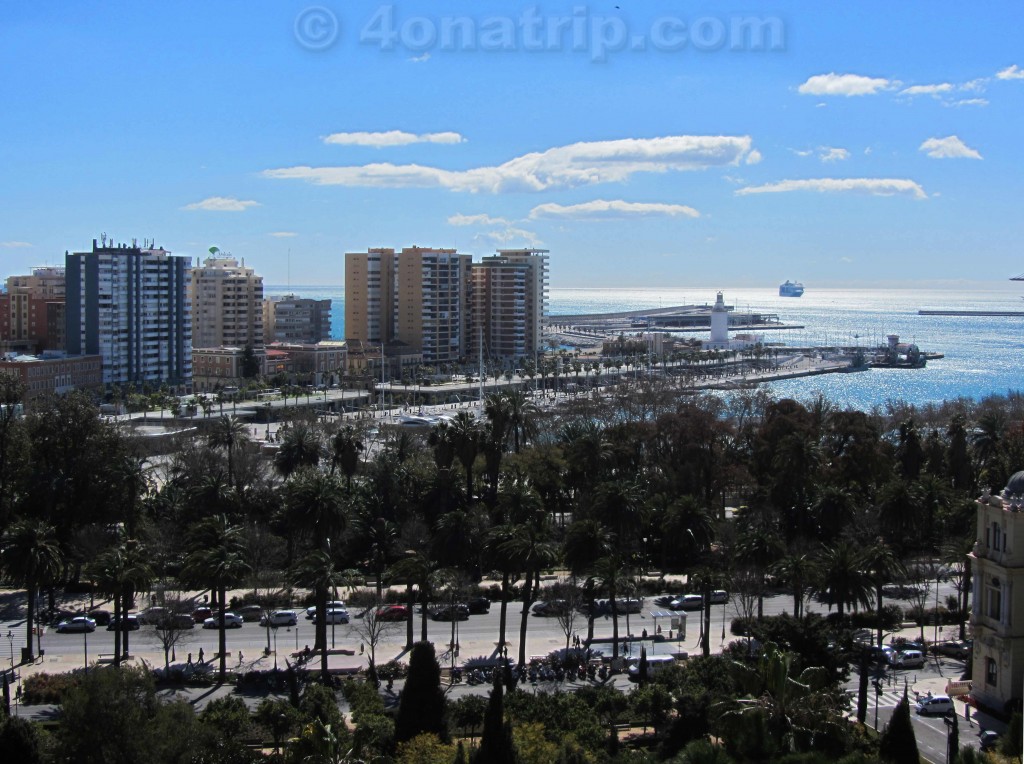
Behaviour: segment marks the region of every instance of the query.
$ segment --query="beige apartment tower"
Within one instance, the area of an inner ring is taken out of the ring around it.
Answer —
[[[347,253],[345,260],[345,339],[358,340],[365,344],[383,344],[393,339],[393,302],[395,249],[376,248],[364,253]]]
[[[198,348],[264,346],[263,301],[263,278],[234,258],[226,256],[208,257],[202,266],[195,267],[191,270],[189,286],[192,313],[193,347]]]

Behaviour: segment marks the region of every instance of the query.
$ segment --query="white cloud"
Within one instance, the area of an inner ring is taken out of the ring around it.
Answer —
[[[449,217],[447,221],[449,225],[458,226],[469,226],[473,225],[482,226],[509,225],[510,221],[504,218],[498,217],[492,217],[487,214],[466,215],[460,214],[456,214]]]
[[[341,132],[328,135],[322,139],[327,144],[365,146],[377,148],[400,146],[420,143],[441,144],[456,144],[465,142],[465,138],[457,132],[444,132],[417,134],[396,130],[381,132]]]
[[[298,235],[296,232],[288,231],[276,231],[274,232],[270,232],[269,236],[277,238],[290,238],[295,237]]]
[[[534,232],[520,228],[510,227],[501,230],[489,232],[477,237],[481,238],[502,244],[507,244],[519,241],[523,242],[529,246],[534,247],[541,245],[543,243]]]
[[[845,148],[831,147],[820,147],[820,158],[822,162],[826,162],[842,161],[848,159],[851,153]]]
[[[423,63],[427,61],[431,58],[431,54],[429,52],[425,52],[421,55],[416,57],[411,57],[407,60],[414,63]]]
[[[30,242],[11,240],[13,241],[4,241],[0,242],[0,248],[6,249],[25,248],[29,248],[34,247]]]
[[[798,156],[802,157],[806,157],[810,156],[814,153],[812,149],[799,150],[795,149],[791,149],[792,152]]]
[[[930,138],[924,141],[918,149],[924,151],[929,157],[941,159],[958,158],[982,159],[981,153],[965,145],[956,135],[943,138]]]
[[[902,95],[936,95],[952,91],[955,87],[950,83],[940,83],[942,84],[922,85],[917,85],[909,87],[899,92]]]
[[[968,99],[963,99],[953,102],[944,103],[944,105],[948,107],[975,106],[981,106],[981,107],[989,105],[989,101],[984,98],[972,98]]]
[[[596,200],[580,204],[564,206],[556,203],[549,203],[536,206],[531,211],[529,217],[535,219],[597,220],[636,217],[650,217],[657,216],[698,218],[700,214],[696,209],[685,205],[658,203],[638,203],[619,200]]]
[[[735,166],[752,153],[750,136],[668,136],[649,139],[628,139],[577,143],[523,155],[497,166],[487,166],[463,170],[450,170],[420,165],[396,165],[388,163],[376,163],[359,166],[319,167],[300,166],[265,170],[262,175],[272,178],[305,180],[319,185],[390,188],[444,188],[455,191],[498,193],[524,191],[536,191],[624,181],[636,173],[699,170],[715,167]]]
[[[852,96],[871,95],[890,87],[895,84],[886,78],[875,78],[859,75],[831,73],[813,76],[798,87],[798,92],[802,94],[836,96]]]
[[[843,256],[839,258],[840,261],[846,263],[852,263],[853,259],[847,256]]]
[[[756,164],[762,161],[762,156],[761,152],[756,149],[752,149],[747,155],[745,161],[746,164]]]
[[[258,202],[250,200],[241,200],[229,197],[210,197],[201,201],[189,204],[183,207],[182,210],[193,211],[201,210],[206,211],[229,212],[241,212],[251,207],[262,206]]]
[[[1021,69],[1018,65],[1013,64],[995,74],[998,79],[1006,80],[1024,79],[1024,69]]]
[[[810,191],[822,193],[847,192],[885,196],[900,195],[909,195],[919,199],[926,199],[927,195],[919,184],[912,180],[902,179],[851,178],[847,179],[827,178],[820,179],[786,180],[759,186],[747,187],[735,191],[736,195],[745,195],[767,193],[780,193],[800,191]]]

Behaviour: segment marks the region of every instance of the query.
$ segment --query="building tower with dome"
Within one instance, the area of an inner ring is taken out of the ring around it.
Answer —
[[[1013,475],[999,495],[986,492],[977,501],[977,538],[969,556],[973,571],[971,624],[974,636],[972,697],[982,706],[998,712],[1006,712],[1020,705],[1024,686],[1024,470]]]

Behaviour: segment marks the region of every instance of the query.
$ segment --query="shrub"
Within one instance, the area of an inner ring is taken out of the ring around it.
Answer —
[[[70,673],[54,674],[41,673],[26,677],[23,684],[23,701],[24,705],[47,704],[60,704],[68,691],[77,686],[81,680],[81,675],[78,671]]]

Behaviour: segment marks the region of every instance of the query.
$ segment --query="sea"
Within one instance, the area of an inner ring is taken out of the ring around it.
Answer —
[[[975,399],[1024,389],[1021,367],[1024,360],[1024,317],[920,316],[918,310],[1024,311],[1024,283],[1000,282],[980,285],[976,282],[969,287],[936,289],[816,288],[808,284],[802,298],[781,298],[776,288],[722,288],[726,303],[738,309],[774,313],[787,325],[804,327],[764,332],[765,341],[794,345],[856,345],[874,347],[885,344],[887,335],[894,334],[926,351],[945,354],[943,359],[929,361],[924,369],[878,369],[856,374],[834,374],[770,383],[769,388],[778,396],[806,400],[822,394],[839,406],[865,410],[897,400],[919,405],[963,398]],[[691,288],[628,289],[552,288],[549,293],[549,315],[563,315],[640,310],[714,302],[717,288]],[[305,297],[332,300],[332,337],[344,338],[344,288],[340,286],[266,286],[266,295],[292,293]]]

